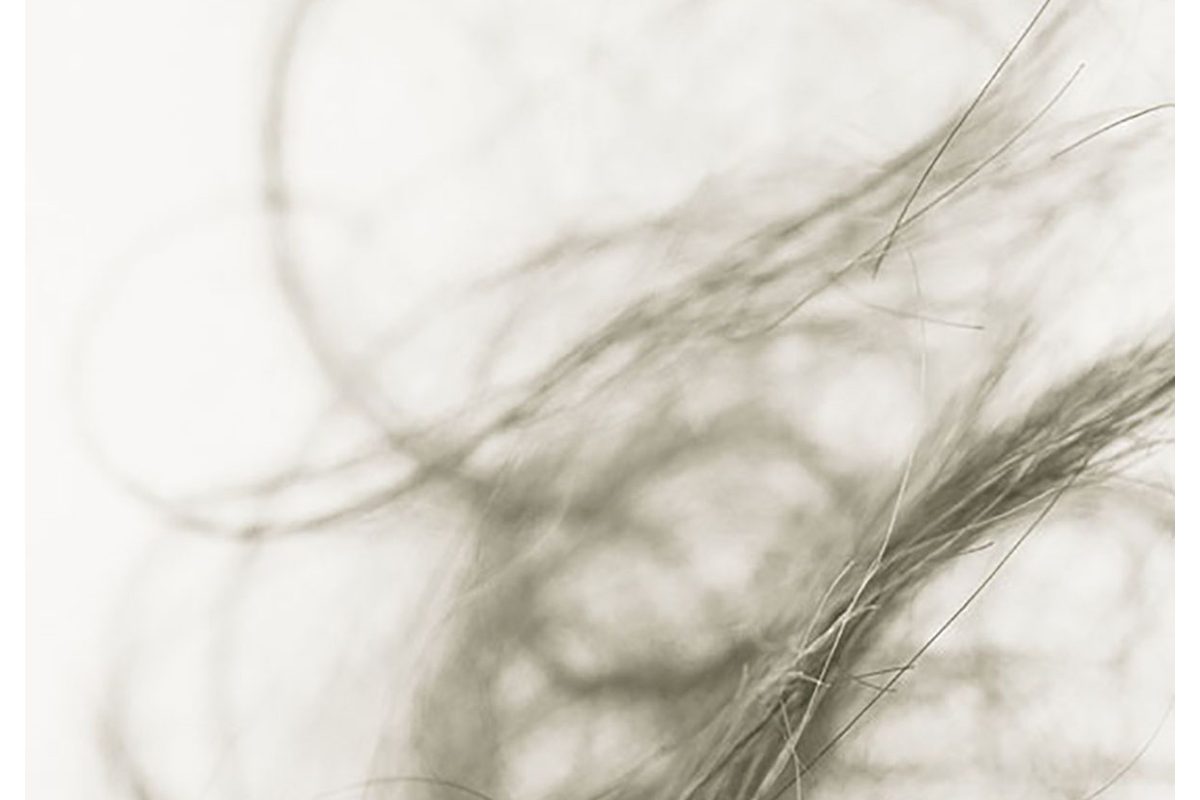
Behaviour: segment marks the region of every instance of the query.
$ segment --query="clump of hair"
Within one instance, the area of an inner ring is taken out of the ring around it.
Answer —
[[[1056,116],[1083,68],[1060,52],[1072,34],[1070,15],[1043,2],[1010,41],[974,95],[882,163],[815,176],[781,158],[759,173],[725,176],[654,216],[549,235],[520,258],[451,293],[424,322],[472,340],[440,377],[456,388],[435,410],[409,408],[385,378],[430,365],[404,360],[413,325],[386,331],[352,354],[341,348],[305,275],[299,207],[284,161],[291,71],[311,3],[297,8],[273,63],[262,155],[271,270],[332,391],[330,417],[314,424],[313,441],[350,418],[358,435],[329,459],[306,442],[296,463],[241,491],[185,504],[124,481],[181,529],[221,535],[245,561],[222,599],[230,628],[256,585],[256,567],[309,547],[317,564],[342,547],[419,561],[429,582],[418,614],[394,608],[396,586],[368,569],[339,600],[389,619],[365,657],[385,675],[386,710],[370,708],[372,742],[352,784],[318,787],[336,796],[537,800],[770,800],[836,785],[838,757],[938,649],[1044,524],[1094,493],[1111,492],[1170,447],[1175,350],[1169,321],[1117,332],[1075,357],[1052,343],[1064,324],[1038,305],[1064,302],[1058,275],[1092,269],[1092,255],[1055,238],[1061,218],[1078,213],[1086,227],[1112,200],[1113,183],[1163,165],[1158,138],[1118,137],[1116,123]],[[103,728],[105,748],[131,795],[167,799],[140,758],[124,707],[130,682],[117,679]],[[911,614],[914,602],[955,568],[986,548],[992,558],[940,617]],[[247,652],[217,643],[213,670],[232,672]],[[319,741],[339,733],[316,726],[287,734]],[[897,625],[918,639],[895,659]],[[237,714],[213,724],[233,742]],[[347,692],[368,706],[379,699],[355,684]],[[406,538],[420,541],[409,550],[387,549]]]

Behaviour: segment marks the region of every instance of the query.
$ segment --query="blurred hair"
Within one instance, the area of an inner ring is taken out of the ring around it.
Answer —
[[[1033,744],[932,774],[907,772],[868,732],[923,669],[950,694],[955,664],[998,695],[1021,684],[1022,641],[1038,641],[1037,624],[1092,625],[1068,600],[1008,592],[996,601],[1028,626],[1013,645],[937,654],[1047,525],[1068,545],[1039,555],[1065,586],[1093,568],[1108,539],[1075,537],[1069,524],[1170,537],[1174,326],[1160,296],[1148,322],[1085,331],[1088,292],[1125,285],[1098,264],[1093,232],[1132,190],[1170,188],[1170,103],[1136,109],[1066,108],[1084,69],[1072,47],[1086,31],[1075,4],[1044,2],[1010,30],[975,88],[879,164],[802,163],[771,155],[762,167],[714,176],[662,210],[555,231],[351,349],[322,307],[326,294],[306,269],[305,218],[287,159],[295,61],[320,3],[302,2],[291,13],[273,60],[262,143],[264,224],[280,292],[331,388],[331,403],[295,462],[249,487],[183,502],[125,475],[120,480],[179,529],[219,539],[236,564],[225,569],[207,667],[218,776],[191,796],[308,796],[739,800],[888,786],[888,794],[975,793],[972,773],[994,775],[1023,762]],[[101,736],[119,780],[134,798],[178,797],[153,731],[182,723],[138,722],[135,696],[153,694],[131,652],[116,665]],[[287,685],[297,707],[319,701],[321,721],[300,729],[292,716],[253,747],[236,734],[262,674],[321,673]],[[261,613],[316,631],[329,665],[262,648],[235,628]],[[1106,788],[1120,764],[1092,760],[1057,783],[1067,797]],[[930,710],[907,738],[954,743],[953,715],[913,688]],[[305,770],[324,755],[337,763],[321,779],[359,769],[355,782],[314,785]],[[406,352],[425,336],[453,342],[435,364]],[[388,560],[400,560],[424,575],[418,591],[400,591]],[[402,398],[419,375],[443,388],[425,405]],[[327,597],[305,583],[321,573],[357,576]],[[851,35],[812,11],[804,37]],[[1093,748],[1063,722],[1064,762]],[[1151,637],[1164,605],[1152,602],[1130,625]],[[313,599],[262,611],[254,603],[312,592]],[[985,705],[995,734],[1002,736],[1004,713]],[[359,432],[340,438],[337,420],[349,418]],[[1110,707],[1147,702],[1105,694]],[[292,776],[273,789],[262,771]],[[706,3],[671,12],[703,15]]]

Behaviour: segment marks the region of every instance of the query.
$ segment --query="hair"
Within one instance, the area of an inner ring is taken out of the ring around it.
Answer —
[[[306,796],[761,800],[813,792],[976,795],[1003,779],[1007,794],[1040,790],[1091,798],[1131,772],[1166,722],[1161,623],[1169,607],[1174,350],[1171,314],[1148,272],[1171,269],[1154,251],[1134,279],[1104,264],[1097,227],[1157,224],[1156,193],[1171,188],[1170,102],[1111,112],[1103,103],[1071,101],[1088,74],[1076,57],[1096,21],[1076,5],[1045,1],[990,45],[973,94],[953,98],[877,164],[788,149],[707,179],[649,211],[559,227],[553,220],[494,248],[505,256],[394,323],[346,343],[347,321],[327,309],[342,274],[315,270],[290,121],[301,118],[295,66],[327,4],[300,2],[290,12],[272,59],[262,135],[262,222],[280,295],[329,387],[330,400],[292,464],[234,491],[183,501],[126,474],[119,481],[176,528],[227,559],[215,580],[196,713],[218,748],[202,770],[176,769],[167,739],[185,723],[149,716],[152,698],[181,691],[180,677],[145,678],[164,662],[128,647],[113,668],[100,739],[120,786],[134,798]],[[1152,311],[1093,319],[1108,297],[1140,287]],[[1055,706],[1055,651],[1088,686]],[[831,10],[793,12],[810,23],[794,44],[840,31]],[[1123,733],[1098,745],[1088,732],[1107,712],[1078,706],[1088,698],[1107,706]],[[1113,563],[1152,586],[1093,585]],[[1129,631],[1115,644],[1069,632],[1098,625]],[[1058,739],[1029,716],[1040,704],[1056,710]],[[672,12],[675,25],[718,12],[700,4]],[[265,733],[242,733],[253,715],[276,718]],[[1119,693],[1135,678],[1151,687],[1138,696]],[[133,605],[151,603],[153,587],[131,594]],[[1037,727],[1035,740],[1019,742],[1020,724]]]

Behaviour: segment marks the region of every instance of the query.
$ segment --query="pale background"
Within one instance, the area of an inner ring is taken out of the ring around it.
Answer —
[[[318,382],[276,301],[270,276],[257,262],[253,210],[260,112],[268,52],[284,9],[267,0],[120,0],[110,3],[40,0],[29,7],[29,287],[30,297],[28,617],[29,797],[92,797],[103,784],[93,728],[106,658],[113,656],[111,621],[125,580],[147,546],[162,536],[161,520],[103,476],[80,446],[71,405],[73,338],[95,304],[118,286],[95,403],[128,462],[142,470],[165,467],[164,485],[235,477],[285,450],[319,401]],[[387,14],[378,2],[342,4],[311,67],[314,104],[345,104],[344,128],[316,132],[305,145],[304,178],[326,197],[380,198],[371,174],[382,159],[395,182],[423,180],[445,163],[464,166],[459,154],[506,118],[488,99],[498,73],[537,96],[559,97],[560,109],[531,130],[569,132],[547,143],[527,134],[486,180],[432,191],[441,204],[412,213],[409,233],[425,259],[447,258],[446,247],[470,253],[486,237],[455,239],[463,214],[481,231],[520,230],[548,208],[571,214],[634,214],[670,203],[712,170],[729,170],[786,140],[804,115],[778,100],[788,92],[817,93],[822,86],[777,87],[778,67],[792,59],[823,59],[819,49],[792,56],[793,42],[783,34],[754,61],[714,69],[712,93],[700,98],[673,89],[673,78],[705,62],[689,60],[685,35],[662,58],[664,84],[640,99],[644,110],[618,113],[623,91],[560,92],[555,79],[597,56],[590,39],[613,40],[660,23],[635,3],[607,12],[602,4],[522,4],[519,12],[542,23],[527,30],[520,63],[489,61],[486,32],[492,16],[508,11],[413,3]],[[1106,4],[1082,4],[1112,24],[1097,37],[1106,59],[1091,66],[1083,96],[1111,95],[1114,106],[1160,101],[1174,92],[1160,4]],[[863,102],[879,104],[879,127],[854,131],[835,118],[810,129],[806,146],[849,160],[883,154],[917,130],[927,114],[910,103],[919,96],[939,109],[978,82],[926,67],[914,96],[890,99],[848,84],[824,88],[847,96],[847,118]],[[862,56],[920,68],[922,50],[897,30],[886,47],[864,33]],[[731,14],[696,36],[764,35],[774,22]],[[779,117],[743,130],[724,104],[769,105]],[[610,151],[627,153],[621,172],[599,176],[578,165]],[[1021,7],[992,22],[999,42],[1028,14]],[[671,125],[683,113],[706,134],[686,140]],[[399,97],[380,129],[374,100]],[[952,15],[934,24],[949,42],[957,41]],[[205,415],[186,417],[202,389]],[[975,57],[980,72],[995,59],[989,50]],[[622,196],[622,185],[636,183],[636,198]],[[1160,300],[1165,287],[1142,288]],[[875,32],[889,28],[882,11]],[[399,86],[386,76],[411,75]]]

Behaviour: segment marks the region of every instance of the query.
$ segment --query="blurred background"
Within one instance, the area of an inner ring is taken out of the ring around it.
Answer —
[[[282,146],[292,213],[289,237],[333,360],[364,359],[370,391],[412,419],[437,419],[474,391],[475,359],[523,296],[448,311],[444,301],[554,242],[630,231],[637,258],[601,253],[587,270],[537,287],[540,314],[496,372],[521,376],[542,356],[538,343],[572,338],[658,265],[727,238],[781,208],[808,207],[920,141],[970,101],[1036,8],[1029,3],[931,2],[446,2],[222,0],[39,0],[28,5],[29,278],[28,797],[137,797],[109,728],[115,707],[136,719],[138,757],[154,765],[154,797],[306,797],[364,779],[406,708],[417,660],[377,644],[402,629],[425,642],[448,590],[438,563],[455,557],[468,522],[424,507],[348,523],[352,542],[302,538],[261,558],[220,537],[185,535],[196,507],[227,520],[325,511],[342,494],[384,486],[408,467],[377,463],[297,496],[223,504],[231,488],[266,479],[312,450],[333,464],[370,436],[363,418],[331,412],[340,391],[280,282],[270,216],[263,210],[264,142],[281,38],[302,7],[305,21],[289,66]],[[1091,169],[1024,191],[1022,166],[907,244],[929,275],[927,301],[990,327],[1017,306],[1038,322],[1050,375],[1167,321],[1172,311],[1170,109],[1095,141]],[[996,93],[1018,121],[1027,120],[1085,64],[1053,111],[1043,155],[1121,116],[1173,99],[1170,2],[1064,2],[1067,34],[1017,62]],[[857,469],[904,460],[914,408],[886,369],[868,360],[835,375],[846,385],[817,408],[822,434],[862,460]],[[1128,683],[1146,687],[1143,712],[1103,727],[1112,753],[1136,751],[1169,703],[1170,619],[1170,542],[1138,549],[1147,616],[1128,623],[1151,637]],[[1089,579],[1070,596],[1094,612],[1131,558],[1115,534],[1108,548],[1087,539]],[[1146,775],[1131,797],[1170,796],[1171,737],[1160,738]],[[1101,683],[1030,722],[1039,740],[1083,709],[1112,690]],[[939,327],[929,335],[944,344],[943,385],[977,352]],[[252,653],[231,686],[213,688],[230,636]],[[1021,223],[1025,201],[1055,205],[1057,228]],[[933,782],[962,797],[961,782],[915,775],[914,792],[930,797]],[[1064,534],[1042,559],[1071,561],[1075,533]],[[397,337],[406,343],[401,357],[372,361],[364,356]],[[853,424],[872,413],[896,423],[878,437]],[[895,752],[904,717],[866,750]],[[893,259],[900,277],[866,292],[909,291],[904,259]],[[1029,620],[1001,615],[992,645]],[[856,224],[887,228],[888,214],[869,209]],[[1053,581],[1032,560],[1027,587]],[[544,775],[527,781],[533,796],[554,783]],[[1107,169],[1127,149],[1135,167]],[[209,720],[214,696],[233,698]],[[646,221],[666,221],[640,241]]]

